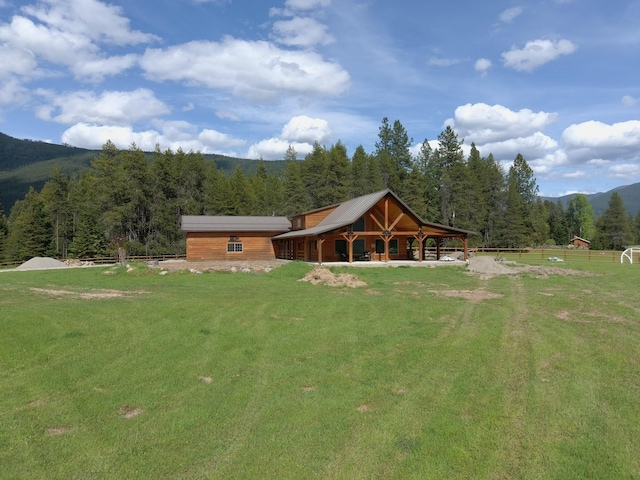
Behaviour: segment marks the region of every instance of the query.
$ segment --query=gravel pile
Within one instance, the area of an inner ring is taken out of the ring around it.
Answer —
[[[16,268],[16,270],[22,271],[27,270],[42,270],[60,268],[68,268],[68,266],[64,263],[55,259],[47,257],[34,257]]]

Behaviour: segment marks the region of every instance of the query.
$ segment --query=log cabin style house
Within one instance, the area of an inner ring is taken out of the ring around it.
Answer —
[[[281,259],[323,263],[333,262],[413,260],[421,262],[425,259],[425,241],[430,238],[435,240],[435,259],[440,259],[440,247],[443,239],[457,238],[464,244],[464,259],[468,258],[467,239],[473,232],[424,221],[390,190],[386,189],[337,204],[302,213],[293,217],[291,221],[284,217],[182,216],[182,229],[186,234],[187,261],[226,260],[262,260]]]

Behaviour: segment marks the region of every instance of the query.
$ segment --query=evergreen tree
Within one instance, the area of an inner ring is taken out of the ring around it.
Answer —
[[[501,165],[495,160],[491,154],[485,158],[481,156],[473,144],[467,164],[470,182],[470,202],[472,206],[471,217],[473,223],[468,228],[479,233],[479,237],[476,241],[484,247],[497,246],[496,231],[504,213],[505,207],[505,174]]]
[[[8,234],[5,247],[8,260],[13,261],[24,261],[37,256],[47,256],[51,253],[50,249],[52,232],[51,225],[41,196],[31,187],[23,200],[18,200],[12,209],[8,221]]]
[[[233,201],[229,181],[222,171],[218,169],[215,163],[211,162],[207,167],[205,182],[205,193],[204,197],[205,201],[205,214],[214,216],[223,215],[232,215],[233,211]]]
[[[233,210],[233,215],[240,216],[244,216],[251,215],[256,208],[256,197],[250,181],[244,174],[243,169],[238,165],[229,179]]]
[[[96,184],[98,179],[91,173],[84,170],[78,178],[72,178],[69,183],[69,196],[70,214],[72,221],[72,239],[69,245],[69,256],[76,258],[93,258],[106,254],[106,241],[103,229],[100,224],[101,213],[101,206],[99,202]]]
[[[544,203],[546,209],[548,213],[548,217],[547,222],[549,226],[549,237],[553,240],[555,245],[566,245],[570,239],[563,205],[561,200],[559,200],[555,203],[549,200],[545,200]]]
[[[362,145],[359,145],[354,152],[351,162],[351,183],[350,196],[353,198],[368,194],[376,190],[374,188],[370,183],[369,170],[369,157]]]
[[[5,259],[5,247],[6,239],[8,232],[7,218],[6,217],[3,209],[0,203],[0,262]]]
[[[549,217],[549,213],[544,203],[538,198],[534,204],[532,211],[532,217],[531,221],[532,225],[532,232],[531,243],[535,246],[542,246],[547,245],[550,235],[550,229],[548,221]]]
[[[601,217],[598,222],[605,241],[605,248],[616,250],[620,249],[627,244],[632,242],[632,236],[628,221],[627,215],[623,200],[618,192],[613,192],[609,200],[607,209]]]
[[[256,200],[256,208],[252,215],[262,216],[272,214],[272,207],[268,199],[267,180],[268,176],[266,167],[264,163],[264,159],[261,157],[258,164],[256,174],[251,177],[250,179]]]
[[[392,128],[389,124],[388,118],[384,117],[379,128],[378,140],[375,145],[376,147],[376,154],[384,185],[392,190],[398,195],[403,196],[406,192],[404,188],[404,183],[413,167],[413,159],[410,151],[413,140],[408,135],[404,127],[399,120],[395,120]]]
[[[327,159],[327,174],[323,182],[324,189],[327,193],[324,205],[329,205],[342,202],[349,198],[350,174],[351,167],[346,147],[339,141],[326,153]]]
[[[439,147],[434,153],[433,158],[435,174],[440,173],[440,198],[441,222],[446,225],[452,225],[455,217],[455,213],[456,203],[465,201],[458,198],[461,194],[464,195],[464,186],[459,185],[455,182],[467,181],[462,173],[463,169],[464,155],[462,149],[463,140],[459,140],[456,132],[448,125],[442,133],[438,137]]]
[[[326,180],[329,175],[328,155],[326,149],[315,142],[312,151],[306,156],[302,166],[303,179],[305,187],[309,200],[311,208],[317,208],[332,204],[330,199],[334,197]]]
[[[283,183],[285,203],[282,213],[283,215],[291,217],[302,212],[309,210],[309,198],[307,195],[305,183],[303,179],[303,171],[302,162],[297,160],[297,155],[294,148],[290,146],[285,155],[285,166],[283,174]]]
[[[147,242],[150,226],[150,205],[149,201],[151,194],[149,187],[149,175],[146,154],[133,143],[128,150],[122,153],[122,168],[123,194],[122,217],[123,234],[126,238],[125,250],[129,253],[135,255],[141,255],[148,254],[148,247]]]
[[[72,238],[72,226],[69,212],[70,208],[69,201],[69,180],[63,176],[58,166],[53,168],[51,179],[44,186],[40,193],[44,203],[45,210],[48,215],[53,230],[51,250],[56,257],[65,259],[68,255],[68,246]]]

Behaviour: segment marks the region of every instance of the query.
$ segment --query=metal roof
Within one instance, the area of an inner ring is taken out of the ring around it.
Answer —
[[[339,204],[330,214],[315,226],[307,229],[292,231],[276,236],[277,239],[283,239],[295,237],[317,235],[350,225],[356,222],[372,208],[382,199],[389,194],[405,209],[413,215],[421,226],[430,226],[445,229],[452,233],[473,234],[473,232],[433,223],[426,222],[412,210],[388,188],[380,191],[352,199]]]
[[[227,232],[231,231],[260,232],[288,232],[291,228],[291,223],[287,217],[277,216],[182,216],[182,230],[189,232]]]

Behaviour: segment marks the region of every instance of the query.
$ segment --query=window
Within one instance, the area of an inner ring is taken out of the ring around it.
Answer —
[[[364,217],[362,217],[353,224],[353,231],[365,231],[365,222]]]
[[[389,243],[389,253],[392,254],[397,254],[398,252],[398,239],[391,239]],[[385,253],[384,252],[384,240],[380,239],[376,239],[375,244],[375,249],[376,253],[381,254]]]
[[[230,253],[243,252],[243,244],[241,243],[231,243],[231,242],[227,244],[227,253]]]

